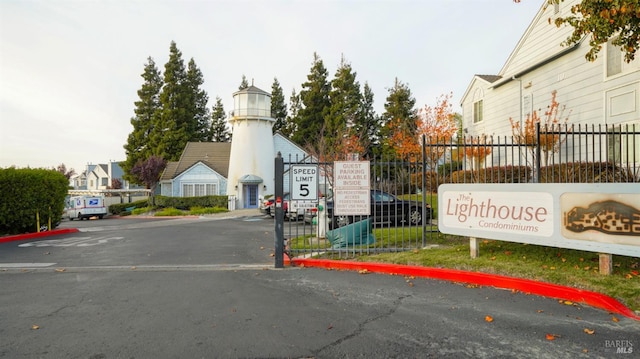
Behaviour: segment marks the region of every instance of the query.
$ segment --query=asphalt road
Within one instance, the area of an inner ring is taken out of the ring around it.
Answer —
[[[305,268],[273,269],[274,228],[272,219],[252,215],[238,218],[176,219],[109,219],[97,221],[63,222],[62,227],[81,227],[83,232],[39,239],[0,244],[0,358],[284,358],[599,358],[633,358],[640,350],[640,322],[596,309],[522,293],[418,278]]]

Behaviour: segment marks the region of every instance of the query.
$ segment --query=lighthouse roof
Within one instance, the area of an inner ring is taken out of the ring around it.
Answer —
[[[255,93],[264,95],[271,96],[271,94],[267,92],[252,85],[246,88],[233,93],[234,97],[236,94],[247,93]]]

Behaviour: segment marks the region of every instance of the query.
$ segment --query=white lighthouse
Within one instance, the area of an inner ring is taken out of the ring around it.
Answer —
[[[232,140],[230,153],[227,188],[227,195],[236,195],[236,208],[258,208],[259,198],[269,193],[274,193],[274,151],[272,127],[275,120],[271,116],[271,95],[252,85],[247,88],[233,93],[234,103],[234,108],[229,122],[232,127]]]

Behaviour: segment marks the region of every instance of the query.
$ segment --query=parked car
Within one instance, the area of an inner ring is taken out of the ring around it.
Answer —
[[[414,226],[422,225],[423,221],[429,224],[433,216],[433,210],[429,204],[426,205],[427,212],[423,217],[422,208],[422,203],[418,201],[403,200],[389,193],[379,190],[370,190],[370,216],[334,216],[333,211],[333,200],[327,201],[326,209],[329,220],[329,226],[331,229],[340,227],[367,218],[371,218],[374,226],[403,224]],[[305,220],[311,223],[315,213],[306,215]]]
[[[261,213],[268,215],[271,215],[271,208],[275,200],[274,196],[269,197],[271,198],[261,200],[259,205],[259,209]]]
[[[305,208],[293,208],[290,202],[290,193],[284,193],[282,200],[282,205],[284,213],[284,220],[291,220],[295,221],[303,219],[305,214]],[[275,217],[275,198],[269,207],[268,212],[271,216],[271,217]]]

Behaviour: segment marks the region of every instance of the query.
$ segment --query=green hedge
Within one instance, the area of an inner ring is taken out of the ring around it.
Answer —
[[[148,200],[140,200],[135,202],[127,203],[123,203],[113,204],[109,206],[109,213],[116,215],[122,215],[126,212],[130,212],[131,211],[127,211],[127,208],[143,208],[148,206],[149,204]]]
[[[213,196],[191,197],[170,197],[157,195],[159,196],[155,196],[155,205],[162,208],[167,208],[171,207],[186,210],[192,207],[217,207],[228,208],[228,196]]]
[[[69,182],[63,174],[54,170],[24,168],[26,169],[7,168],[0,170],[0,233],[11,234],[34,232],[38,231],[37,214],[40,218],[40,226],[47,225],[51,218],[52,229],[58,225],[62,217],[66,195],[67,195]]]

